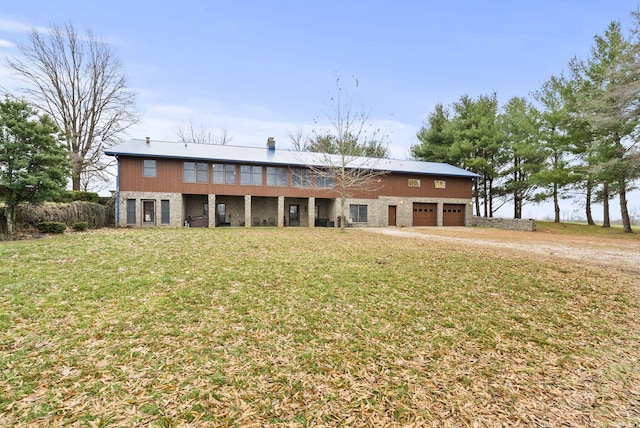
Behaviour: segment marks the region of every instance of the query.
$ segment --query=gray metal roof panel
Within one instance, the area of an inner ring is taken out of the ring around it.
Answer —
[[[131,140],[104,151],[106,155],[113,156],[127,156],[188,159],[227,162],[236,162],[296,166],[310,165],[316,167],[333,166],[341,164],[341,155],[328,155],[323,153],[305,152],[283,149],[268,150],[266,146],[264,148],[226,145],[164,142],[153,141],[148,143],[143,140]],[[359,157],[348,157],[348,168],[365,168],[382,171],[476,178],[479,175],[445,163]]]

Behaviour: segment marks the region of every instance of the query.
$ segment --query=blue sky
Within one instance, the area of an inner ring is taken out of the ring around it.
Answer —
[[[290,148],[288,134],[300,128],[309,133],[315,118],[324,119],[337,76],[341,78],[342,87],[370,112],[371,121],[387,132],[392,158],[406,158],[416,134],[437,102],[448,104],[467,94],[473,97],[496,92],[501,105],[514,96],[527,96],[553,74],[559,74],[573,56],[587,57],[595,34],[602,34],[611,20],[621,21],[626,31],[632,22],[630,12],[638,7],[637,0],[437,1],[288,1],[126,1],[114,0],[107,2],[25,0],[5,3],[0,11],[0,56],[17,54],[15,45],[26,42],[26,30],[70,21],[80,31],[89,28],[110,44],[122,62],[131,88],[138,92],[138,106],[144,120],[130,132],[130,137],[175,140],[178,128],[192,123],[218,134],[225,128],[235,145],[263,146],[270,135],[276,138],[278,147]],[[10,89],[16,84],[4,67],[0,65],[0,85]],[[354,87],[352,76],[357,77],[359,85]]]

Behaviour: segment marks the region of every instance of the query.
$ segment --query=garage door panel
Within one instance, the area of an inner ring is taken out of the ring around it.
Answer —
[[[437,204],[433,203],[413,203],[413,226],[437,226]]]
[[[443,226],[465,226],[465,214],[466,204],[443,204]]]

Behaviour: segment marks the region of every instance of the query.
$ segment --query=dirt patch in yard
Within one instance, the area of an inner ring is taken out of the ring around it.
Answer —
[[[608,269],[635,275],[640,275],[640,239],[617,239],[586,236],[576,236],[558,233],[540,231],[530,232],[485,228],[463,227],[418,227],[414,228],[368,228],[367,231],[395,236],[453,243],[459,246],[480,248],[500,252],[527,254],[551,260],[561,260],[589,266]]]

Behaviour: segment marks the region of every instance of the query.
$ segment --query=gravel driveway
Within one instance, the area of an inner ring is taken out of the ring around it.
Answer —
[[[459,246],[492,249],[496,251],[527,253],[547,259],[568,261],[593,267],[600,267],[639,276],[638,282],[640,286],[640,239],[636,240],[601,238],[595,240],[590,237],[543,232],[526,232],[486,228],[458,227],[438,227],[390,228],[366,228],[369,232],[409,238],[414,238],[435,241],[454,243]]]

